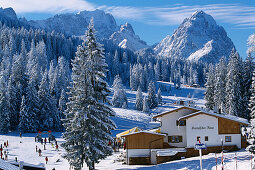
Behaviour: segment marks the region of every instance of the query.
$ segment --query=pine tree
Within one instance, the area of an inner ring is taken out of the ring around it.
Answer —
[[[162,98],[161,93],[161,89],[159,87],[157,94],[157,98],[158,104],[162,104]]]
[[[243,79],[242,83],[243,87],[242,95],[243,99],[243,114],[242,114],[244,118],[249,119],[250,119],[250,111],[248,105],[249,105],[249,101],[251,97],[251,87],[253,74],[254,68],[254,58],[250,55],[252,54],[248,54],[248,55],[244,63]]]
[[[112,148],[106,144],[112,140],[111,132],[109,132],[115,128],[115,124],[109,117],[114,115],[114,111],[103,103],[107,102],[107,97],[110,91],[108,88],[107,84],[104,80],[107,66],[105,62],[102,46],[95,40],[93,20],[91,20],[86,33],[86,38],[82,45],[83,46],[78,46],[75,58],[72,62],[72,77],[73,83],[70,89],[69,98],[69,102],[67,103],[66,118],[64,121],[64,127],[67,129],[63,136],[65,141],[62,145],[66,151],[64,158],[68,160],[71,166],[75,169],[82,169],[84,161],[90,169],[95,169],[95,163],[98,163],[100,159],[103,159],[112,154]]]
[[[215,86],[214,81],[215,83],[214,69],[212,65],[210,65],[209,70],[209,72],[207,74],[207,81],[205,85],[206,86],[205,99],[206,101],[205,106],[210,109],[213,110],[215,106],[214,99],[214,94]]]
[[[251,94],[249,102],[250,118],[253,119],[255,119],[255,70],[253,73],[252,81],[251,90],[250,88]]]
[[[121,106],[125,107],[125,104],[127,107],[127,99],[125,91],[123,87],[121,77],[120,79],[119,75],[116,75],[113,83],[113,88],[114,92],[112,100],[112,105],[116,107],[123,107]]]
[[[3,71],[1,72],[0,83],[0,133],[8,133],[10,125],[9,115],[10,113],[10,107],[8,97],[7,88],[6,77],[3,73]]]
[[[39,102],[38,100],[40,113],[39,114],[40,128],[46,130],[55,130],[57,131],[62,130],[62,124],[60,120],[59,110],[57,108],[55,99],[50,95],[49,87],[49,83],[48,74],[46,70],[41,81],[39,88],[38,95]]]
[[[214,96],[214,100],[215,106],[223,112],[225,112],[226,102],[226,81],[227,67],[225,59],[225,57],[223,57],[219,60],[221,61],[216,65],[215,74],[215,81]]]
[[[140,111],[144,110],[143,109],[143,98],[142,91],[140,87],[139,86],[136,94],[136,109]]]
[[[36,132],[39,128],[40,127],[39,120],[40,117],[39,112],[39,108],[38,97],[35,85],[35,83],[30,78],[27,89],[27,95],[22,97],[22,102],[20,110],[19,126],[19,130],[23,132]]]
[[[149,108],[151,109],[157,107],[158,103],[156,93],[156,88],[154,82],[151,81],[149,84],[148,89],[148,98]]]
[[[242,101],[241,86],[242,80],[241,69],[241,60],[239,54],[233,50],[230,56],[230,59],[227,67],[228,71],[226,77],[227,80],[226,85],[226,93],[227,91],[226,102],[227,100],[226,109],[227,113],[233,115],[243,117],[242,112],[239,112],[243,109],[242,106]]]
[[[145,96],[144,95],[143,103],[143,107],[142,111],[146,113],[148,113],[150,108],[149,107],[149,102],[147,97]]]
[[[62,89],[61,94],[58,105],[59,107],[60,114],[60,118],[63,119],[65,118],[65,114],[64,113],[66,109],[66,104],[68,100],[67,95],[64,89]]]

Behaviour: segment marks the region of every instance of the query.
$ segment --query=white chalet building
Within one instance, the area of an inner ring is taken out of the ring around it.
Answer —
[[[246,142],[245,137],[242,137],[241,132],[241,126],[248,126],[248,120],[234,116],[223,114],[219,114],[202,110],[202,109],[184,106],[177,108],[172,110],[155,116],[153,118],[161,122],[161,127],[160,132],[167,135],[164,139],[164,142],[169,144],[172,147],[190,148],[194,148],[194,144],[198,143],[199,137],[201,142],[201,143],[205,143],[208,147],[221,146],[223,140],[223,145],[226,146],[231,145],[231,146],[235,145],[239,148],[245,147]]]

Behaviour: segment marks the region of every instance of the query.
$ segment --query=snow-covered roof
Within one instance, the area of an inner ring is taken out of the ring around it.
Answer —
[[[231,115],[223,114],[218,114],[213,112],[199,111],[194,113],[193,113],[180,117],[179,120],[183,119],[187,119],[187,118],[195,116],[199,114],[205,114],[216,117],[219,117],[230,120],[241,123],[247,125],[249,124],[248,120],[246,119]]]
[[[167,135],[163,134],[162,134],[149,131],[137,131],[139,132],[135,132],[127,134],[122,136],[123,137],[136,134],[143,133],[156,135],[165,136]]]
[[[158,118],[163,116],[164,115],[169,114],[176,111],[183,109],[187,109],[194,110],[196,112],[200,110],[197,108],[192,107],[188,106],[180,106],[182,107],[178,107],[166,112],[161,113],[155,116],[152,117],[154,118]]]
[[[19,170],[19,167],[13,165],[1,159],[0,160],[0,169],[5,170]]]

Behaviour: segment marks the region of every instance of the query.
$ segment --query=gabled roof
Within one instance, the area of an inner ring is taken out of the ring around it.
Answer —
[[[198,112],[193,113],[180,117],[179,120],[181,120],[188,119],[188,118],[196,116],[200,114],[203,114],[216,117],[218,118],[222,118],[230,120],[241,123],[242,124],[247,125],[249,124],[247,119],[242,118],[235,116],[224,114],[219,114],[211,112],[202,111],[198,111]]]
[[[192,110],[196,112],[198,111],[200,111],[196,108],[185,106],[181,106],[181,107],[173,109],[173,110],[159,114],[155,116],[152,117],[154,118],[158,118],[163,116],[167,114],[169,114],[175,112],[179,110],[186,109]]]
[[[124,137],[136,134],[143,133],[157,135],[161,136],[165,136],[167,135],[163,134],[147,131],[138,131],[140,132],[135,132],[124,135],[121,137]]]
[[[134,128],[127,130],[116,135],[117,138],[120,138],[124,135],[131,133],[140,131],[142,129],[137,128],[139,127],[134,127]]]

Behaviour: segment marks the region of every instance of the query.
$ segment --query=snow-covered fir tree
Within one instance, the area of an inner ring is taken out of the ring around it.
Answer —
[[[62,145],[66,151],[64,158],[68,160],[71,166],[75,169],[81,169],[85,162],[90,169],[95,169],[95,163],[97,163],[101,160],[112,154],[112,148],[107,143],[112,140],[111,133],[110,131],[115,128],[115,124],[109,117],[115,115],[114,111],[103,103],[107,102],[107,97],[110,91],[108,88],[107,84],[104,80],[107,66],[105,62],[102,46],[96,41],[93,20],[91,20],[86,33],[86,38],[82,45],[78,46],[75,58],[72,62],[72,86],[70,87],[69,100],[67,104],[66,117],[64,121],[64,126],[66,130],[63,136],[65,141]]]
[[[149,107],[150,109],[154,108],[158,106],[158,103],[156,93],[156,89],[155,84],[152,80],[149,84],[148,89],[148,99]]]
[[[142,91],[140,87],[138,87],[138,89],[136,93],[136,100],[135,107],[136,105],[136,110],[142,111],[143,109],[143,98]]]
[[[64,89],[62,89],[61,94],[58,105],[59,107],[60,114],[60,118],[63,119],[65,118],[65,114],[64,113],[66,109],[66,104],[68,100],[68,98],[66,93]]]
[[[22,97],[22,102],[20,110],[19,123],[19,130],[22,132],[36,132],[39,128],[40,127],[39,120],[40,119],[39,108],[38,97],[35,85],[35,84],[30,78],[30,82],[28,84],[27,91],[27,95]]]
[[[219,112],[225,112],[226,102],[226,83],[227,65],[225,59],[225,57],[222,57],[219,62],[216,66],[215,71],[214,94],[214,103],[217,109],[221,111]],[[212,83],[214,82],[209,82]],[[210,90],[212,90],[211,88]]]
[[[161,90],[162,89],[158,88],[157,96],[157,100],[158,104],[162,104],[162,99]]]
[[[22,100],[20,113],[19,120],[19,124],[18,128],[20,132],[36,132],[38,127],[37,128],[38,124],[36,121],[37,120],[36,116],[34,112],[31,112],[31,110],[28,105],[27,102],[30,102],[24,97],[26,96],[22,96]]]
[[[42,81],[41,81],[38,92],[39,106],[40,113],[39,114],[39,119],[40,129],[47,130],[52,130],[50,129],[58,130],[62,130],[62,123],[60,120],[59,110],[57,108],[55,100],[54,100],[50,94],[49,87],[49,83],[48,74],[46,70],[45,73],[43,75]]]
[[[112,100],[112,105],[116,107],[125,107],[123,108],[127,107],[127,102],[128,102],[127,100],[126,93],[123,87],[122,81],[119,75],[116,75],[113,83],[113,90],[114,92]]]
[[[148,111],[150,110],[148,97],[144,96],[143,103],[143,107],[142,111],[146,113],[150,112]]]
[[[250,111],[248,105],[249,105],[249,101],[251,97],[252,93],[250,92],[252,91],[251,88],[253,73],[255,65],[254,64],[254,59],[251,55],[250,52],[245,60],[243,72],[242,77],[243,81],[242,82],[242,88],[243,86],[242,92],[242,96],[243,100],[242,101],[243,105],[242,116],[247,119],[250,119]]]
[[[7,87],[7,82],[6,75],[5,77],[3,70],[0,75],[0,133],[8,133],[10,126],[10,116],[9,118],[10,112],[10,106],[8,98]]]
[[[250,118],[253,119],[255,119],[255,70],[253,73],[252,81],[251,90],[250,88],[251,94],[249,102]]]
[[[241,59],[239,55],[236,51],[233,50],[230,56],[230,59],[227,67],[227,71],[226,80],[227,78],[226,85],[226,90],[227,94],[226,99],[227,103],[226,104],[226,112],[229,114],[237,116],[243,117],[242,112],[239,111],[244,109],[243,108],[242,102],[243,102],[241,91],[242,89],[242,79],[241,75],[242,63]]]
[[[206,108],[208,108],[212,110],[214,109],[215,105],[214,100],[215,84],[215,76],[214,69],[213,65],[210,65],[209,70],[209,72],[207,74],[207,78],[206,78],[207,80],[205,85],[206,87],[205,98],[206,102],[205,104]]]

